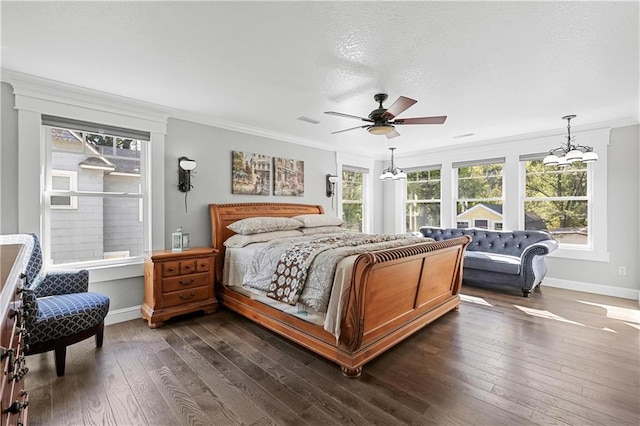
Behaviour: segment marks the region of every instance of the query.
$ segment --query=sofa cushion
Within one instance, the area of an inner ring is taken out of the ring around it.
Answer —
[[[519,257],[484,252],[476,251],[466,251],[464,259],[464,268],[479,269],[489,271],[516,275],[520,273],[521,265],[521,261]]]

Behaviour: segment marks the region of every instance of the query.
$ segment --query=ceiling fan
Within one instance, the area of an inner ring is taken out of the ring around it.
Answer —
[[[388,94],[381,93],[374,95],[374,100],[379,103],[379,108],[375,109],[369,114],[367,118],[331,111],[326,111],[325,114],[357,119],[371,124],[368,124],[330,133],[335,134],[361,128],[366,128],[369,133],[376,135],[384,135],[389,139],[396,137],[401,135],[395,129],[395,125],[432,124],[443,124],[446,120],[448,116],[421,117],[401,119],[396,117],[418,101],[402,96],[400,96],[387,110],[383,107],[382,103],[387,100]]]

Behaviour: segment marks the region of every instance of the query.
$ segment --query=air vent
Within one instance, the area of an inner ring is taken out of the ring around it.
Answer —
[[[318,124],[321,122],[319,121],[305,116],[301,116],[296,119],[298,120],[312,124]]]

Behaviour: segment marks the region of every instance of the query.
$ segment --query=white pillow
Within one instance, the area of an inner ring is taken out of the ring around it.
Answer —
[[[344,220],[335,216],[324,214],[306,214],[304,215],[294,216],[293,218],[303,223],[304,227],[309,228],[313,227],[328,226],[339,226],[343,224]]]
[[[226,227],[238,234],[246,235],[273,231],[292,230],[300,228],[303,224],[299,221],[291,218],[283,217],[254,217],[250,218],[247,218],[234,222]]]
[[[275,239],[301,236],[304,234],[297,230],[287,230],[285,231],[276,231],[260,233],[248,235],[236,234],[230,237],[224,242],[224,246],[236,248],[245,246],[252,243],[261,242],[267,242]]]
[[[303,235],[311,235],[324,234],[335,233],[356,232],[346,228],[338,226],[317,226],[319,227],[303,228],[299,228]]]

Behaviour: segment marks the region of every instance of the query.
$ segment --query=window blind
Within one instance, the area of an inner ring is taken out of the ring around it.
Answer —
[[[500,163],[505,163],[505,157],[497,157],[499,158],[494,158],[474,160],[468,161],[456,162],[452,163],[452,168],[458,168],[475,166],[482,165]]]
[[[402,170],[406,173],[409,173],[423,171],[427,171],[438,170],[442,169],[442,165],[440,164],[436,164],[432,165],[422,166],[416,167],[406,168]]]
[[[547,154],[548,156],[548,152],[543,152],[545,153],[524,154],[519,156],[519,160],[522,161],[530,161],[539,160],[543,159]]]
[[[129,139],[145,141],[150,141],[150,132],[113,126],[89,122],[62,117],[51,116],[42,114],[42,124],[48,126],[66,129],[93,133],[102,135],[106,135]]]

